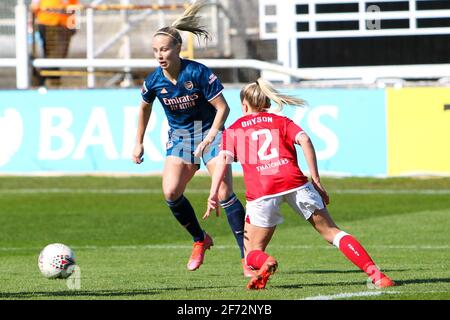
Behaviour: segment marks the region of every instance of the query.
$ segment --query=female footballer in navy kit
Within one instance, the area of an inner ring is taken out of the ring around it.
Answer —
[[[143,142],[145,131],[151,114],[153,101],[158,98],[165,111],[170,126],[162,187],[166,201],[174,216],[193,238],[194,247],[187,265],[188,270],[197,270],[203,262],[205,250],[210,248],[213,244],[211,237],[201,228],[190,202],[183,194],[188,183],[200,167],[200,157],[211,175],[214,171],[224,124],[229,113],[229,107],[222,94],[224,88],[217,76],[206,66],[194,61],[180,58],[182,39],[178,30],[191,32],[198,37],[209,38],[209,33],[199,23],[198,11],[205,5],[205,1],[197,1],[186,10],[183,15],[170,26],[159,29],[154,35],[152,44],[155,57],[159,63],[159,67],[145,79],[142,90],[142,101],[140,107],[136,144],[133,154],[133,161],[140,165],[144,151]],[[229,165],[219,192],[220,203],[226,212],[228,221],[238,244],[245,276],[252,277],[253,271],[243,262],[243,236],[245,212],[241,203],[233,192],[231,168]]]

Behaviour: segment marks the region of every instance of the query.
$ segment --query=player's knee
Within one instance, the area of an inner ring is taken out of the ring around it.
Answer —
[[[232,192],[224,191],[223,192],[219,191],[218,195],[219,199],[220,202],[227,201],[233,194]]]
[[[225,183],[222,183],[219,189],[218,196],[220,201],[227,201],[234,194],[233,191],[232,187]]]
[[[180,196],[183,194],[176,189],[169,188],[171,189],[162,190],[166,201],[175,201],[180,198]]]

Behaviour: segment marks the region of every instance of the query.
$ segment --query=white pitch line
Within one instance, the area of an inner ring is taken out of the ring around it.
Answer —
[[[25,188],[23,189],[0,189],[0,194],[58,194],[63,193],[65,194],[69,193],[80,194],[111,194],[162,194],[162,189],[145,189],[141,188],[125,189],[98,189],[94,188],[92,189],[88,188],[84,189],[76,188],[43,188],[39,189],[35,188]],[[336,193],[337,194],[384,194],[388,195],[391,194],[409,194],[432,195],[445,195],[450,194],[450,189],[414,189],[408,190],[380,189],[379,190],[373,189],[369,190],[353,189],[337,189],[333,190],[328,190],[330,194]],[[187,189],[185,193],[206,194],[211,191],[208,189]],[[235,192],[241,193],[245,192],[245,190],[235,190]]]
[[[35,189],[29,188],[31,189],[10,189],[0,190],[0,194],[65,194],[69,193],[80,194],[162,194],[162,189],[89,189],[61,188],[53,188]],[[201,189],[197,189],[192,193],[206,193]],[[186,192],[192,192],[187,190]]]
[[[365,190],[361,189],[334,189],[336,190],[330,190],[329,194],[330,193],[355,194],[410,194],[433,195],[445,195],[450,194],[450,189],[413,189],[407,190],[385,189],[369,189]]]
[[[101,246],[92,245],[78,246],[73,246],[73,249],[78,250],[165,250],[169,249],[176,250],[182,250],[191,249],[192,245],[188,244],[184,245],[156,244],[148,244],[146,245],[123,245]],[[375,245],[371,246],[369,244],[366,248],[377,249],[417,250],[449,250],[450,246],[446,245],[442,246],[420,245]],[[315,250],[319,249],[328,250],[338,250],[332,246],[295,245],[270,245],[271,249],[285,250],[289,249],[294,250]],[[35,251],[43,248],[31,247],[0,247],[0,251],[6,252],[11,251]],[[218,250],[233,250],[237,247],[234,245],[214,245],[213,249]]]
[[[362,297],[379,296],[385,294],[398,294],[401,292],[395,291],[375,291],[369,292],[365,292],[343,293],[336,294],[332,295],[322,295],[309,297],[301,299],[302,300],[326,300],[343,299],[357,297]]]

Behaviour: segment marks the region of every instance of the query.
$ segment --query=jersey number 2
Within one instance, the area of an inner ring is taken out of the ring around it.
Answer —
[[[260,160],[270,160],[279,156],[278,150],[275,148],[271,148],[269,154],[266,154],[271,143],[273,139],[271,131],[268,129],[263,129],[253,132],[252,133],[252,140],[257,141],[260,135],[264,135],[265,136],[265,140],[264,142],[258,151],[258,156]]]

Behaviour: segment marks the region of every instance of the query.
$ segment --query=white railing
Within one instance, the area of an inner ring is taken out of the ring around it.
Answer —
[[[413,35],[450,34],[450,27],[445,26],[445,21],[442,27],[432,27],[420,24],[426,19],[450,18],[450,10],[433,9],[429,10],[418,10],[419,0],[388,0],[384,1],[364,0],[272,0],[259,0],[260,38],[277,40],[277,58],[286,68],[298,68],[298,39],[325,38],[350,37],[363,37]],[[398,4],[403,3],[402,9],[382,11],[381,7],[389,3]],[[402,28],[396,29],[392,26],[384,26],[384,22],[389,22],[403,20],[403,24],[398,25]],[[333,9],[340,11],[351,11],[349,12],[328,13]],[[340,22],[351,22],[344,27]],[[289,78],[283,77],[283,82],[289,82]],[[323,10],[326,5],[334,6]],[[342,5],[347,6],[344,10]],[[373,4],[377,2],[380,6]]]
[[[408,3],[408,10],[384,11],[378,6],[373,4],[375,0],[285,0],[281,1],[275,0],[259,0],[260,32],[261,39],[278,39],[281,33],[287,33],[292,37],[304,39],[315,38],[356,37],[415,35],[446,34],[450,34],[450,27],[445,26],[437,27],[421,26],[420,22],[424,19],[450,18],[450,9],[439,9],[421,10],[417,9],[418,0],[388,0],[384,3],[393,3],[397,2]],[[339,5],[344,3],[348,5],[354,4],[352,12],[332,13],[317,13],[317,6],[329,4]],[[326,22],[344,22],[342,21],[354,22],[350,30],[320,30],[320,24]],[[406,20],[408,27],[394,28],[382,28],[385,20]],[[308,8],[304,13],[296,13],[296,8]],[[304,31],[298,31],[297,23],[303,23]],[[285,15],[289,11],[289,18]]]
[[[288,79],[293,78],[303,80],[344,79],[358,79],[366,83],[372,83],[382,78],[411,79],[438,79],[450,77],[450,64],[432,65],[354,67],[326,68],[306,68],[298,69],[292,63],[294,54],[297,48],[293,46],[292,35],[285,32],[279,32],[279,43],[278,49],[280,54],[288,55],[283,65],[274,64],[251,59],[199,59],[198,61],[206,64],[212,68],[246,68],[273,72],[283,75]],[[153,59],[99,59],[95,57],[95,51],[91,48],[87,59],[35,59],[31,63],[35,68],[65,67],[63,68],[86,68],[87,70],[120,68],[125,69],[149,68],[156,67],[158,63]],[[29,76],[28,72],[30,63],[28,55],[27,35],[26,31],[27,25],[27,7],[19,0],[16,10],[16,59],[0,59],[0,67],[16,67],[17,88],[24,89],[29,87]],[[285,3],[306,3],[310,6],[316,3],[335,3],[339,1],[310,0],[312,1],[289,0],[277,1],[261,0],[261,2],[274,4],[285,9],[281,4]],[[290,23],[288,17],[295,15],[295,11],[285,11],[285,15],[279,25],[286,25]],[[88,83],[91,88],[96,84],[92,78]],[[367,2],[361,0],[357,3]]]
[[[17,65],[17,59],[13,58],[1,58],[0,61],[0,67],[4,68],[6,67],[15,68]]]
[[[195,60],[212,68],[245,68],[263,71],[268,71],[277,73],[300,80],[319,80],[352,79],[357,80],[367,84],[375,83],[376,81],[384,78],[407,79],[437,79],[450,77],[450,64],[416,65],[388,66],[343,67],[311,68],[288,68],[275,64],[252,59],[198,59]],[[35,59],[33,65],[38,68],[54,67],[73,68],[91,68],[100,69],[123,68],[137,69],[158,67],[158,62],[154,59],[94,59],[90,60],[86,59]]]
[[[16,45],[16,87],[19,89],[25,89],[29,87],[30,78],[29,75],[29,58],[28,49],[27,16],[27,12],[28,10],[23,0],[18,0],[17,6],[15,8],[15,17],[16,25],[15,23]]]

